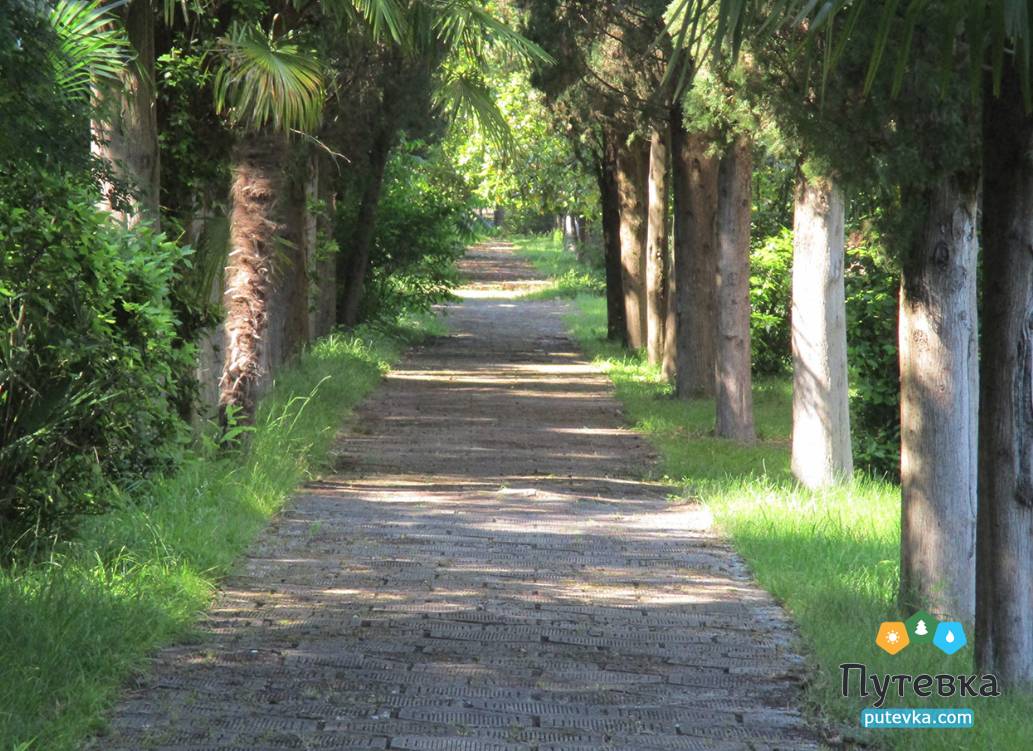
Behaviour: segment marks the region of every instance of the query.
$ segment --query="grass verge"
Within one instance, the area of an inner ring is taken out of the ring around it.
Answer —
[[[304,479],[318,472],[338,427],[351,408],[376,385],[385,370],[407,344],[439,329],[436,321],[420,318],[395,327],[327,337],[314,345],[297,364],[280,374],[270,394],[263,400],[255,429],[243,450],[228,454],[208,444],[171,476],[161,480],[138,498],[119,500],[110,512],[88,519],[74,539],[61,545],[47,561],[0,572],[0,749],[44,749],[54,751],[77,748],[86,736],[103,729],[104,717],[128,676],[156,649],[188,634],[199,612],[208,605],[220,577]]]
[[[533,264],[535,268],[549,278],[549,285],[522,295],[520,299],[541,300],[562,298],[571,300],[579,295],[600,295],[605,293],[605,278],[602,269],[594,265],[582,262],[572,253],[563,249],[559,234],[552,236],[523,236],[515,240],[522,255]]]
[[[885,707],[937,707],[974,709],[975,727],[961,730],[861,730],[858,713],[875,700],[860,697],[855,684],[849,697],[842,696],[840,664],[866,663],[870,674],[973,674],[971,646],[948,658],[931,645],[914,645],[891,657],[873,643],[881,621],[906,619],[912,614],[899,611],[896,596],[899,580],[900,511],[899,486],[859,476],[851,484],[822,491],[808,491],[795,484],[789,470],[789,437],[791,426],[791,386],[786,378],[755,383],[755,415],[760,441],[749,447],[713,437],[714,405],[712,399],[676,400],[656,367],[606,341],[605,301],[597,295],[576,295],[567,323],[586,353],[609,373],[632,427],[646,436],[661,453],[661,473],[686,496],[697,498],[711,509],[717,524],[749,564],[760,584],[782,602],[797,623],[812,668],[805,699],[816,714],[847,742],[919,751],[970,749],[1029,750],[1031,701],[1022,696],[921,698],[909,691],[903,701],[891,689]],[[563,252],[547,239],[536,244],[518,237],[522,252],[539,262],[543,272],[558,265],[553,256]]]

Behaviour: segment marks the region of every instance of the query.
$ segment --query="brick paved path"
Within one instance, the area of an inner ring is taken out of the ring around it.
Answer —
[[[749,578],[742,563],[708,531],[705,511],[668,502],[666,488],[640,480],[653,459],[642,439],[621,428],[620,410],[606,379],[582,358],[564,332],[562,304],[506,298],[531,272],[504,247],[482,247],[467,256],[468,300],[447,312],[451,334],[415,349],[360,411],[335,450],[339,475],[305,488],[257,542],[202,623],[203,643],[164,650],[142,685],[129,692],[97,748],[196,751],[268,751],[284,749],[407,749],[411,751],[666,751],[708,749],[816,748],[815,736],[795,709],[800,662],[785,615]]]

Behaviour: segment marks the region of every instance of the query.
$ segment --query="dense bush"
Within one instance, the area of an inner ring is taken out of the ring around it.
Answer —
[[[896,480],[899,471],[900,430],[898,353],[897,348],[897,317],[899,282],[899,270],[890,262],[877,242],[855,237],[847,251],[845,277],[848,338],[848,361],[850,366],[851,414],[855,467]]]
[[[422,154],[418,143],[397,150],[388,164],[370,257],[370,268],[363,299],[363,319],[393,318],[402,312],[427,310],[432,305],[449,299],[451,290],[459,282],[454,262],[462,255],[465,245],[474,238],[476,222],[467,185],[446,162],[433,152],[429,155]],[[339,227],[338,236],[341,246],[347,249],[355,212],[343,216],[343,233]]]
[[[793,237],[790,229],[783,227],[779,233],[767,238],[752,248],[750,263],[751,340],[754,372],[765,375],[785,373],[791,369],[791,338],[790,334],[791,276],[793,249]]]
[[[845,276],[852,431],[856,466],[870,473],[895,477],[899,469],[899,386],[896,330],[899,272],[888,260],[875,239],[855,235],[846,253]],[[760,242],[751,252],[751,332],[754,371],[759,374],[779,374],[792,370],[790,320],[791,307],[792,232],[784,227],[781,232]]]
[[[103,508],[111,482],[126,485],[168,464],[175,457],[176,439],[183,427],[165,393],[193,363],[193,352],[175,341],[175,322],[167,296],[174,267],[186,253],[145,227],[127,230],[96,209],[97,191],[89,177],[24,169],[7,169],[0,194],[0,523],[8,534],[29,531],[38,538],[74,515]]]

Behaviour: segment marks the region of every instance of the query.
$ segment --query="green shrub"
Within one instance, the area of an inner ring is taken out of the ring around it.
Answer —
[[[394,319],[399,313],[427,311],[434,304],[448,300],[459,281],[455,263],[462,255],[465,245],[475,237],[476,223],[468,187],[448,163],[433,152],[428,156],[421,154],[419,144],[410,144],[395,151],[388,163],[370,256],[370,263],[362,304],[362,319]],[[355,212],[349,208],[339,214],[338,237],[341,248],[349,248],[348,238],[354,230]]]
[[[78,514],[103,508],[111,483],[126,486],[173,462],[183,427],[166,394],[193,363],[192,350],[175,341],[176,323],[168,300],[173,268],[187,253],[144,226],[129,231],[95,208],[98,193],[88,177],[25,169],[8,169],[0,196],[0,522],[7,535],[29,533],[26,539],[37,540]]]
[[[778,234],[768,237],[752,249],[750,258],[751,340],[754,372],[761,375],[772,375],[788,372],[791,368],[791,346],[790,325],[793,243],[792,231],[783,226]]]
[[[876,242],[855,243],[847,252],[845,279],[846,287],[847,328],[851,394],[850,401],[855,466],[877,475],[884,475],[895,480],[899,472],[900,427],[899,422],[899,377],[897,335],[899,272]]]

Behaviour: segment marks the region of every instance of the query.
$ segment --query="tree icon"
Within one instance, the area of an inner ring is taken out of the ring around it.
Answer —
[[[928,629],[925,620],[918,620],[915,630],[915,633],[920,636],[926,636],[928,633]]]
[[[912,643],[930,643],[932,639],[939,622],[937,618],[924,611],[918,611],[911,616],[906,622],[908,633]]]

